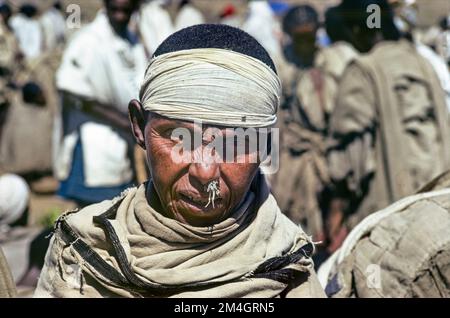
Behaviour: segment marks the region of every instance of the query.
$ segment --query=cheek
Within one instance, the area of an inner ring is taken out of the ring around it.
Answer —
[[[253,179],[258,170],[259,164],[245,164],[231,163],[229,164],[223,164],[221,169],[223,176],[227,181],[228,186],[230,189],[232,195],[236,200],[240,200],[247,191],[250,186]]]
[[[183,169],[183,166],[175,163],[172,159],[172,154],[173,144],[170,140],[149,134],[147,134],[146,143],[147,155],[150,167],[151,178],[160,195],[166,197],[170,192],[172,186],[178,178]]]

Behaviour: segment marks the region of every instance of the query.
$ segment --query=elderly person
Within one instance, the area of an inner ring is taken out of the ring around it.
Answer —
[[[58,220],[35,296],[42,297],[315,297],[324,295],[318,283],[310,256],[313,251],[313,244],[301,229],[282,215],[260,172],[260,160],[254,160],[258,155],[248,147],[234,162],[223,162],[218,156],[220,148],[207,150],[219,134],[230,134],[233,128],[256,129],[261,139],[261,130],[275,124],[280,92],[280,83],[269,55],[252,37],[240,30],[225,25],[199,25],[178,31],[161,44],[148,67],[139,100],[131,101],[129,107],[133,131],[138,144],[146,150],[151,179],[137,188],[130,188],[122,197],[90,206],[78,212],[68,213]],[[179,147],[187,138],[178,136],[176,130],[188,132],[201,140],[193,147]],[[176,153],[182,153],[183,161],[178,157]]]
[[[364,54],[355,59],[346,69],[340,83],[336,100],[336,105],[330,117],[330,146],[328,153],[329,172],[334,184],[333,194],[334,200],[342,202],[336,213],[341,215],[335,233],[335,247],[339,246],[346,233],[367,216],[418,190],[435,177],[448,169],[450,164],[450,145],[445,94],[431,65],[418,52],[414,44],[402,38],[394,23],[393,12],[386,0],[373,0],[356,1],[344,0],[340,5],[345,23],[351,32],[352,45]],[[371,5],[376,5],[380,7],[381,28],[369,28],[366,23],[369,14],[365,9]]]

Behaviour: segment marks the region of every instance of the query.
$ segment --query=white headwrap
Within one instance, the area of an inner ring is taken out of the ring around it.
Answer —
[[[28,205],[29,195],[30,190],[26,182],[20,177],[16,175],[10,174],[7,174],[0,176],[0,225],[8,225],[13,223],[19,219],[22,215]]]
[[[210,48],[178,51],[161,55],[153,59],[147,69],[140,93],[140,99],[144,109],[169,118],[190,121],[202,121],[203,123],[234,127],[269,127],[275,124],[277,119],[276,114],[280,102],[281,88],[280,80],[274,71],[267,65],[255,58],[229,50]]]

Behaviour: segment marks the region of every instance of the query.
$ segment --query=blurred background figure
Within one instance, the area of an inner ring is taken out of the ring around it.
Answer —
[[[434,177],[447,170],[450,164],[448,119],[444,92],[433,68],[418,52],[415,45],[402,37],[394,22],[394,13],[386,0],[371,0],[357,1],[343,0],[340,7],[346,25],[351,32],[351,40],[354,47],[364,54],[357,58],[347,68],[340,82],[335,107],[330,119],[330,139],[331,146],[328,150],[328,159],[329,171],[335,186],[333,196],[338,200],[342,200],[340,223],[340,230],[335,231],[335,249],[339,246],[347,231],[357,224],[366,216],[405,196],[412,194]],[[370,14],[365,8],[374,3],[380,7],[380,28],[370,28],[367,23]]]
[[[414,43],[418,52],[430,63],[437,75],[441,83],[441,85],[446,95],[446,101],[447,107],[450,113],[450,73],[445,60],[435,51],[430,47],[421,42],[417,35],[417,19],[418,11],[416,0],[391,0],[390,2],[394,11],[394,21],[397,27],[404,37]]]
[[[31,230],[26,228],[28,222],[29,210],[28,210],[30,195],[30,190],[24,179],[16,175],[10,174],[4,174],[0,176],[0,245],[6,260],[10,267],[13,280],[15,286],[26,272],[28,261],[28,256],[30,249],[30,244],[39,231],[35,229]]]
[[[225,24],[242,29],[251,35],[261,43],[271,56],[282,56],[282,49],[283,33],[281,27],[280,19],[290,6],[281,1],[272,2],[264,0],[262,1],[248,0],[240,3],[240,6],[230,3],[224,6],[219,13],[219,23]]]
[[[62,8],[60,1],[56,1],[50,8],[41,15],[39,20],[42,26],[44,36],[45,50],[51,50],[64,43],[66,36],[66,24],[65,17],[63,13]]]
[[[0,6],[0,141],[2,134],[3,126],[6,119],[7,111],[9,107],[7,88],[12,83],[14,71],[13,66],[21,59],[21,55],[17,40],[9,24],[10,19],[12,15],[12,11],[9,5],[3,2]]]
[[[392,205],[367,217],[352,230],[341,248],[328,259],[321,267],[318,272],[318,277],[328,296],[335,298],[450,298],[450,231],[450,215],[448,205],[450,198],[450,173],[446,172],[433,180],[417,194],[404,198]]]
[[[36,7],[31,4],[23,4],[20,8],[19,12],[11,17],[10,22],[9,22],[12,29],[18,40],[21,51],[27,59],[37,58],[43,52],[44,46],[44,37],[42,29],[37,17],[38,12]]]
[[[142,40],[145,46],[148,51],[149,55],[153,54],[158,46],[175,30],[169,13],[166,8],[170,1],[150,0],[142,4],[139,13],[139,21],[138,25]]]
[[[330,46],[321,48],[317,43],[317,31],[319,27],[318,13],[312,8],[307,6],[293,7],[284,18],[284,29],[301,44],[290,43],[285,50],[288,60],[295,61],[289,65],[296,65],[294,69],[290,68],[291,76],[285,77],[285,97],[283,122],[281,123],[282,141],[281,166],[273,181],[273,191],[286,215],[296,222],[302,225],[315,240],[324,242],[318,248],[314,264],[319,265],[329,255],[328,246],[332,245],[329,234],[335,231],[334,206],[330,206],[330,179],[326,160],[327,142],[329,131],[329,119],[335,107],[339,84],[347,66],[357,57],[358,53],[350,43],[351,32],[345,25],[337,7],[329,8],[325,14],[325,28]],[[282,62],[279,68],[282,73],[286,68]],[[296,55],[301,57],[295,62]],[[294,55],[294,59],[288,57]]]
[[[13,281],[20,296],[29,296],[36,286],[40,271],[43,265],[45,255],[49,241],[47,238],[51,231],[51,227],[42,231],[39,227],[29,227],[29,205],[31,193],[28,185],[24,179],[19,176],[11,174],[5,174],[0,176],[0,246],[8,263],[14,266],[10,266]]]
[[[284,15],[281,23],[284,34],[281,41],[282,45],[282,53],[273,56],[282,84],[283,94],[282,109],[289,109],[293,98],[295,98],[295,93],[298,82],[304,73],[309,69],[313,67],[314,58],[318,48],[316,44],[316,35],[320,25],[318,14],[314,8],[308,5],[292,6]],[[287,120],[292,115],[287,112]]]
[[[27,211],[30,193],[30,189],[24,179],[16,175],[10,174],[5,174],[0,176],[0,231],[4,232],[8,231],[10,227],[19,226],[17,225],[24,226],[27,224],[27,219],[28,215]]]
[[[326,161],[327,145],[327,139],[329,134],[330,118],[336,106],[336,99],[342,77],[347,67],[359,54],[351,44],[351,33],[344,23],[339,7],[330,7],[325,13],[325,29],[331,46],[320,48],[315,57],[314,67],[301,78],[297,87],[297,95],[301,110],[303,126],[309,133],[302,132],[304,142],[308,141],[312,158],[311,164],[315,173],[305,188],[304,193],[310,193],[310,209],[314,207],[316,218],[316,227],[321,226],[321,237],[323,244],[319,246],[316,261],[317,266],[329,255],[329,251],[334,249],[332,238],[336,236],[339,228],[340,217],[335,212],[340,211],[335,202],[331,201],[330,192],[331,182]]]
[[[44,175],[51,175],[53,166],[53,139],[54,123],[57,112],[56,92],[54,86],[54,67],[52,63],[59,63],[54,60],[52,55],[44,55],[39,58],[29,61],[25,64],[15,63],[9,68],[11,75],[8,79],[8,83],[4,88],[5,103],[4,108],[4,119],[1,124],[0,147],[0,171],[20,174],[30,181],[35,180]]]
[[[282,32],[280,23],[270,5],[268,1],[250,1],[248,5],[248,15],[241,27],[242,29],[251,35],[268,51],[271,56],[277,56],[281,55],[282,49],[281,50]]]
[[[439,44],[437,48],[438,53],[443,57],[447,64],[450,69],[450,12],[448,15],[443,17],[441,20],[440,24],[441,32],[442,32],[438,40]]]
[[[205,19],[201,11],[196,8],[191,2],[190,0],[181,0],[179,4],[178,12],[175,21],[175,31],[178,31],[184,28],[199,24],[205,23]]]
[[[139,0],[104,0],[105,9],[99,12],[93,22],[74,35],[65,52],[62,63],[57,75],[57,85],[62,94],[63,127],[64,137],[57,165],[57,175],[61,181],[59,193],[63,197],[72,199],[83,205],[114,197],[130,186],[134,182],[133,163],[133,154],[134,144],[131,137],[127,116],[127,107],[130,100],[138,96],[139,87],[150,56],[146,55],[145,50],[137,35],[130,30],[129,23],[132,16],[139,8]]]
[[[2,96],[0,115],[0,173],[14,173],[23,176],[35,191],[51,192],[56,189],[55,180],[51,178],[54,158],[54,150],[53,139],[55,131],[55,119],[59,116],[55,83],[55,71],[59,64],[60,58],[60,49],[55,48],[47,50],[34,59],[24,59],[16,38],[10,27],[5,23],[0,23],[0,74],[0,96]],[[9,17],[15,12],[8,4],[4,4],[0,6],[3,22],[10,21]],[[26,1],[12,7],[18,11]],[[43,7],[42,12],[49,7]]]
[[[285,55],[289,62],[294,64],[301,69],[312,67],[316,53],[318,49],[316,39],[317,32],[319,28],[319,17],[317,11],[312,7],[308,5],[302,5],[291,8],[287,13],[283,20],[283,31],[289,36],[290,42],[285,46],[284,51]]]
[[[235,6],[231,3],[227,5],[221,10],[219,17],[220,20],[219,20],[221,24],[224,24],[238,28],[240,28],[242,24],[242,18],[241,16],[237,14],[237,10]]]
[[[304,5],[291,8],[284,17],[283,24],[283,29],[290,38],[290,42],[285,46],[283,58],[276,58],[277,67],[283,84],[283,100],[282,107],[279,112],[280,144],[280,169],[271,179],[272,191],[278,202],[281,210],[294,222],[301,225],[314,240],[319,241],[323,239],[323,228],[322,215],[317,196],[327,178],[325,163],[321,154],[323,147],[323,123],[318,127],[313,126],[316,122],[321,120],[326,107],[323,86],[323,77],[319,70],[313,68],[314,59],[318,49],[316,45],[316,32],[319,26],[318,14],[311,6]],[[314,118],[308,118],[311,114],[306,113],[308,109],[313,111]]]
[[[11,75],[11,67],[19,58],[20,53],[17,40],[10,25],[10,21],[12,14],[11,8],[8,4],[4,3],[0,3],[0,76],[4,79]]]

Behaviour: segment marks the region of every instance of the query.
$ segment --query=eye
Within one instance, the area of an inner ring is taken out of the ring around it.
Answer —
[[[178,143],[183,141],[183,136],[184,135],[175,133],[174,129],[173,128],[167,129],[166,129],[163,134],[164,137],[169,139],[173,141]]]

